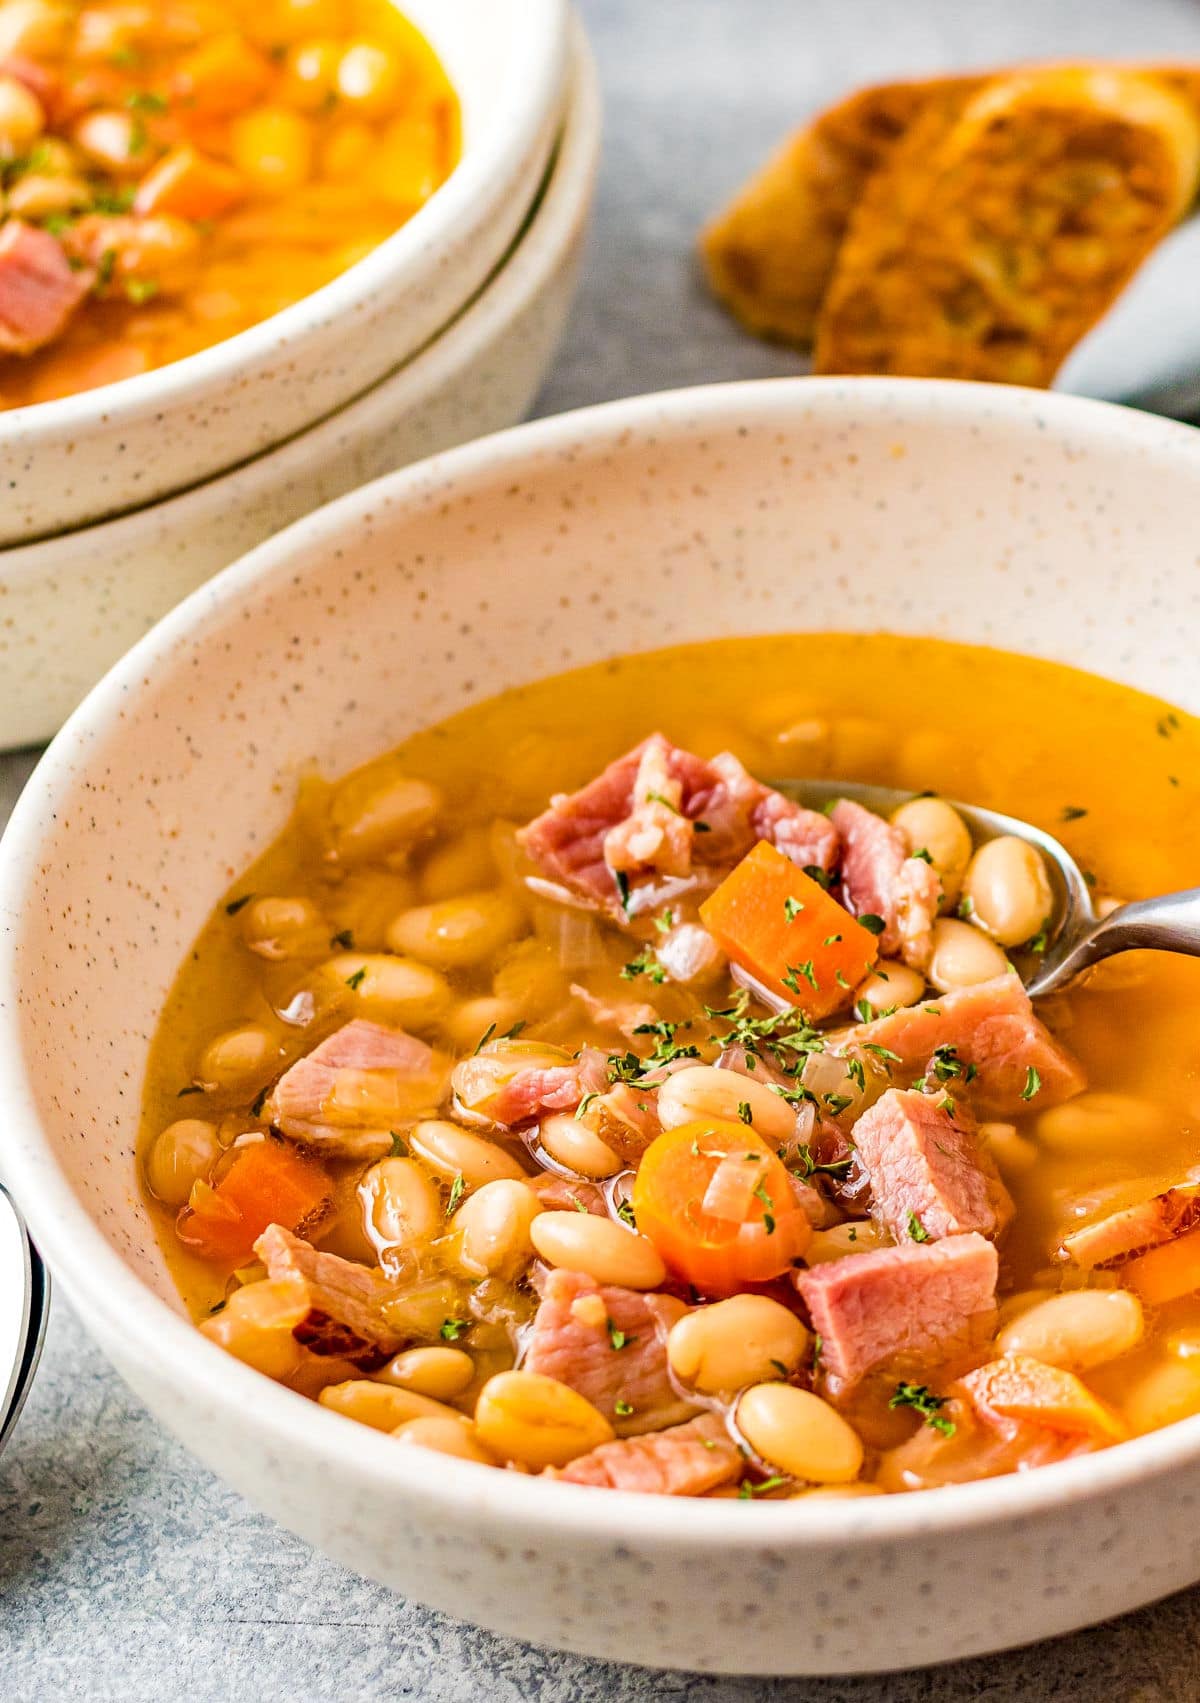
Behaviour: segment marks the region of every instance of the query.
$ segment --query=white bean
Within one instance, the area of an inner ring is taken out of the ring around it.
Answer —
[[[1053,895],[1044,860],[1036,847],[1015,836],[1001,836],[983,844],[970,860],[963,886],[965,896],[970,902],[972,919],[1003,946],[1015,946],[1037,935],[1053,913]]]
[[[809,1334],[797,1316],[780,1303],[763,1295],[742,1294],[687,1313],[670,1328],[667,1341],[668,1360],[678,1378],[709,1395],[736,1390],[753,1383],[789,1376],[804,1358]]]
[[[147,1158],[147,1179],[154,1196],[172,1208],[182,1208],[187,1202],[195,1181],[207,1177],[222,1152],[215,1124],[200,1119],[183,1119],[172,1123],[155,1138]]]
[[[1009,970],[1008,960],[998,946],[979,930],[962,921],[941,917],[932,925],[933,951],[927,973],[930,984],[941,993],[993,979]]]
[[[513,897],[501,890],[468,893],[404,911],[393,920],[387,932],[387,946],[396,953],[404,953],[438,969],[463,969],[489,960],[520,931],[522,915]]]
[[[516,1278],[533,1256],[532,1227],[543,1210],[539,1198],[526,1182],[503,1179],[486,1183],[464,1201],[451,1221],[450,1259],[468,1276],[474,1278],[497,1276]]]
[[[892,824],[904,835],[910,854],[926,853],[941,882],[943,908],[952,908],[957,902],[973,849],[971,835],[963,819],[951,805],[937,797],[918,797],[900,806],[891,817]]]
[[[1071,1291],[1050,1297],[1022,1312],[999,1332],[996,1341],[1001,1353],[1027,1355],[1067,1371],[1080,1372],[1112,1360],[1134,1348],[1143,1336],[1144,1326],[1141,1304],[1135,1295],[1123,1289]]]
[[[769,1144],[785,1140],[794,1132],[796,1120],[795,1110],[767,1085],[739,1072],[706,1065],[697,1065],[672,1073],[658,1092],[657,1111],[662,1128],[669,1129],[700,1119],[747,1124]]]
[[[582,1119],[568,1113],[545,1116],[538,1127],[541,1144],[550,1157],[578,1175],[597,1180],[612,1176],[622,1169],[622,1161],[613,1151]]]
[[[913,968],[895,960],[881,960],[873,971],[855,988],[855,1002],[865,1001],[873,1012],[897,1008],[907,1008],[919,1003],[926,991],[925,978]]]
[[[792,1477],[822,1483],[844,1483],[856,1480],[863,1462],[863,1446],[856,1432],[829,1404],[814,1394],[783,1383],[763,1383],[746,1390],[736,1406],[736,1424],[745,1440],[760,1458]]]
[[[437,970],[413,961],[384,954],[342,953],[327,962],[322,973],[326,978],[347,988],[364,1008],[404,1027],[425,1031],[436,1026],[451,1006],[453,996],[449,985]]]
[[[430,1119],[418,1122],[409,1132],[408,1142],[412,1152],[440,1177],[450,1182],[460,1176],[466,1189],[473,1190],[500,1179],[523,1181],[527,1174],[517,1160],[496,1143],[444,1119]]]
[[[548,1211],[535,1218],[529,1231],[535,1250],[548,1264],[590,1276],[598,1283],[648,1291],[659,1288],[665,1281],[666,1269],[656,1249],[647,1238],[633,1233],[613,1221],[587,1213]]]

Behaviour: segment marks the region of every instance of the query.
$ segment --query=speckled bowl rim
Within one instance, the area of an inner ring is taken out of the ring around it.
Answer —
[[[395,288],[409,288],[425,269],[435,270],[439,248],[517,174],[520,163],[534,145],[560,97],[567,63],[569,0],[521,0],[526,24],[503,102],[493,123],[493,145],[469,151],[447,180],[409,220],[362,259],[322,287],[248,329],[165,366],[72,395],[0,412],[0,435],[37,440],[81,433],[98,424],[101,415],[106,433],[119,432],[123,412],[184,407],[201,399],[214,386],[232,388],[244,366],[263,360],[280,349],[302,343],[308,330],[355,312],[356,306],[388,281]],[[462,304],[458,301],[447,308],[447,320]]]
[[[525,226],[495,273],[440,334],[355,399],[316,424],[224,472],[126,512],[46,538],[0,547],[0,583],[15,587],[31,580],[63,576],[84,547],[95,559],[132,550],[138,534],[201,527],[214,510],[256,502],[264,486],[273,487],[311,465],[327,445],[331,449],[382,412],[415,409],[471,363],[532,301],[564,254],[573,230],[591,209],[600,150],[602,101],[594,53],[577,17],[570,20],[570,59],[562,127],[543,187]]]
[[[383,1496],[412,1496],[427,1506],[441,1503],[457,1515],[501,1518],[531,1542],[540,1530],[568,1527],[591,1542],[620,1543],[673,1554],[709,1541],[727,1550],[791,1553],[869,1548],[881,1541],[955,1533],[1019,1521],[1161,1477],[1200,1458],[1200,1415],[1083,1458],[999,1479],[839,1504],[836,1530],[823,1503],[788,1502],[751,1512],[737,1501],[672,1499],[572,1486],[448,1459],[433,1476],[419,1454],[268,1381],[210,1343],[127,1267],[74,1194],[42,1131],[30,1080],[37,1064],[23,1053],[15,976],[19,921],[9,920],[0,934],[0,1079],[11,1140],[3,1154],[6,1177],[52,1270],[87,1321],[99,1308],[120,1318],[129,1358],[151,1357],[184,1402],[192,1394],[224,1409],[232,1433],[250,1426],[279,1449],[336,1459],[338,1473]],[[15,920],[37,892],[40,844],[53,833],[59,792],[78,788],[98,739],[117,736],[133,702],[160,678],[187,666],[183,644],[211,644],[259,590],[323,571],[295,561],[316,549],[333,555],[346,531],[385,501],[395,510],[453,479],[455,506],[498,476],[538,481],[541,467],[561,453],[607,446],[616,451],[626,431],[652,428],[657,441],[695,439],[721,426],[786,424],[793,407],[809,421],[824,414],[832,427],[876,413],[919,430],[927,419],[971,429],[1027,435],[1032,446],[1060,428],[1082,450],[1128,446],[1140,459],[1200,471],[1200,436],[1191,428],[1112,405],[1044,392],[928,380],[797,378],[734,383],[650,394],[544,419],[461,447],[379,480],[324,507],[252,551],[168,614],[93,690],[52,744],[18,802],[0,848],[0,912]]]

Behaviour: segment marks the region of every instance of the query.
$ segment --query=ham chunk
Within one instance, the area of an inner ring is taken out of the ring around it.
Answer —
[[[96,277],[86,266],[73,270],[59,242],[46,231],[15,218],[0,226],[0,355],[26,355],[56,340],[87,295]]]
[[[710,887],[760,839],[769,839],[794,861],[832,870],[838,852],[837,832],[824,816],[806,809],[757,782],[731,753],[703,761],[655,733],[577,793],[555,795],[548,809],[521,832],[521,844],[543,875],[575,897],[604,910],[617,922],[650,909],[671,892]]]
[[[403,1346],[403,1339],[388,1325],[383,1309],[396,1293],[376,1271],[333,1254],[321,1252],[276,1223],[268,1227],[255,1244],[255,1252],[267,1267],[271,1281],[285,1281],[302,1290],[309,1310],[293,1328],[293,1337],[314,1354],[345,1359],[367,1370],[375,1370]]]
[[[601,1286],[582,1274],[556,1269],[549,1272],[541,1286],[542,1297],[524,1348],[521,1368],[548,1375],[580,1392],[625,1435],[660,1429],[688,1417],[695,1409],[676,1394],[669,1377],[665,1341],[668,1329],[685,1310],[682,1303],[666,1295],[647,1294],[614,1286]]]
[[[1081,1092],[1087,1085],[1081,1066],[1055,1039],[1035,1015],[1029,997],[1015,972],[928,999],[920,1004],[856,1027],[842,1049],[850,1053],[867,1046],[881,1047],[897,1057],[889,1062],[895,1075],[912,1077],[925,1072],[939,1049],[952,1049],[964,1072],[972,1066],[975,1074],[965,1090],[977,1115],[986,1118],[1007,1118],[1024,1111],[1039,1111]]]
[[[282,1134],[337,1156],[361,1159],[377,1158],[392,1149],[392,1127],[436,1107],[444,1086],[444,1070],[429,1046],[406,1033],[364,1020],[354,1020],[342,1027],[284,1073],[266,1104],[266,1115]]]
[[[846,1388],[853,1385],[872,1369],[899,1356],[943,1358],[984,1342],[993,1324],[998,1261],[995,1247],[979,1234],[971,1233],[925,1243],[914,1242],[840,1258],[798,1274],[795,1281],[822,1342],[821,1365]]]
[[[570,1483],[657,1495],[698,1496],[739,1477],[744,1461],[722,1421],[717,1415],[705,1414],[690,1421],[656,1433],[606,1443],[548,1475]]]
[[[453,1085],[460,1109],[472,1115],[511,1128],[550,1112],[573,1112],[586,1097],[602,1093],[608,1087],[607,1054],[586,1046],[573,1059],[557,1049],[539,1049],[519,1043],[500,1041],[487,1043],[477,1054],[460,1062],[453,1071]],[[522,1065],[525,1056],[533,1061]]]
[[[931,1241],[972,1231],[993,1237],[1012,1214],[1002,1183],[988,1173],[977,1142],[975,1122],[964,1101],[893,1088],[855,1122],[852,1139],[860,1161],[869,1175],[874,1215],[900,1244],[910,1239],[915,1224]]]
[[[1200,1222],[1200,1182],[1190,1181],[1175,1186],[1147,1200],[1101,1218],[1067,1235],[1059,1252],[1082,1267],[1094,1269],[1112,1268],[1153,1247],[1161,1245],[1195,1228]]]
[[[885,956],[900,955],[907,964],[924,971],[932,955],[932,930],[941,894],[940,881],[931,865],[923,859],[909,856],[903,834],[882,818],[849,799],[839,799],[829,815],[842,841],[841,881],[846,905],[856,916],[874,914],[884,921],[879,947]]]

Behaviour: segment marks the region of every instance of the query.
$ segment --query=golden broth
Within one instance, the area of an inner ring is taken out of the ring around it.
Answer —
[[[482,832],[491,821],[525,822],[554,792],[576,788],[654,729],[703,756],[730,749],[759,777],[830,776],[926,789],[1024,817],[1061,838],[1093,880],[1097,895],[1129,899],[1200,883],[1200,722],[1144,694],[1068,668],[986,649],[885,635],[824,634],[726,640],[641,654],[581,669],[502,694],[414,736],[381,762],[391,771],[434,781],[447,798],[447,832],[424,846],[409,868],[362,870],[345,883],[319,850],[329,795],[321,784],[307,786],[290,827],[232,887],[200,936],[170,994],[152,1050],[145,1091],[142,1151],[173,1118],[245,1112],[250,1094],[189,1094],[202,1050],[215,1034],[248,1019],[273,1025],[291,1057],[307,1044],[276,1015],[295,978],[247,952],[239,937],[237,902],[250,894],[306,895],[316,902],[332,933],[352,927],[358,950],[376,948],[391,910],[494,881]],[[1103,965],[1041,1012],[1086,1069],[1090,1090],[1126,1097],[1085,1137],[1067,1105],[1017,1120],[1037,1151],[1030,1169],[1005,1175],[1018,1211],[1002,1247],[1001,1295],[1086,1281],[1053,1257],[1064,1233],[1105,1204],[1122,1205],[1168,1185],[1200,1159],[1200,1054],[1194,1039],[1200,1002],[1200,961],[1140,953]],[[1200,1296],[1149,1314],[1145,1345],[1088,1377],[1136,1429],[1200,1409],[1200,1351]],[[685,990],[616,979],[630,942],[611,929],[596,976],[616,995],[650,1001],[669,1018],[696,1014],[702,1002]],[[168,1213],[151,1201],[164,1252],[197,1319],[225,1296],[226,1278],[180,1251]],[[598,1037],[591,1023],[533,1009],[528,1032],[575,1048]],[[492,994],[494,969],[521,949],[507,946],[485,965],[448,975],[458,1002]],[[434,1022],[424,1033],[461,1057],[472,1049]],[[325,1245],[355,1252],[353,1227],[344,1216]]]
[[[6,130],[8,103],[23,122],[28,91],[0,70],[0,219],[21,220],[54,237],[91,288],[59,334],[31,353],[0,353],[0,409],[47,401],[161,367],[244,331],[330,282],[401,227],[449,176],[459,156],[459,104],[432,49],[388,0],[268,0],[260,7],[229,0],[106,0],[84,5],[34,0],[34,18],[15,49],[41,93],[40,118]]]

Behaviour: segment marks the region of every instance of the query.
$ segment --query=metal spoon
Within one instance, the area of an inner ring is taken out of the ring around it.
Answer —
[[[1046,925],[1043,950],[1013,949],[1009,955],[1031,996],[1042,996],[1060,989],[1089,966],[1117,953],[1141,948],[1200,956],[1200,887],[1122,905],[1104,918],[1097,918],[1088,885],[1074,859],[1054,837],[1028,823],[994,811],[948,800],[964,819],[978,844],[1005,834],[1021,838],[1037,848],[1043,856],[1054,897],[1054,909]],[[770,781],[773,788],[816,810],[845,797],[885,817],[916,795],[906,790],[857,783],[791,779]]]
[[[4,1448],[24,1404],[41,1351],[49,1305],[49,1277],[11,1197],[0,1184],[0,1451]]]

